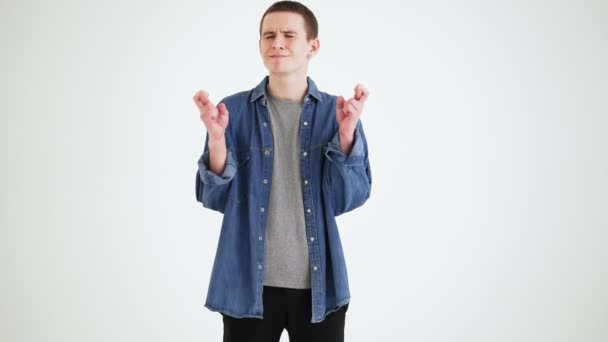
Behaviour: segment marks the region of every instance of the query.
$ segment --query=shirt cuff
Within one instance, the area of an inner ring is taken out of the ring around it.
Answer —
[[[235,160],[230,150],[227,150],[227,155],[225,167],[223,172],[221,176],[217,175],[209,169],[209,152],[207,151],[202,154],[198,161],[199,175],[201,179],[204,184],[215,185],[222,185],[227,183],[231,181],[234,177],[236,173],[237,169]]]
[[[364,145],[361,136],[359,127],[355,127],[353,146],[349,155],[347,156],[342,150],[339,138],[339,131],[337,131],[332,139],[328,144],[325,153],[328,159],[349,165],[363,164],[363,162],[365,155]]]

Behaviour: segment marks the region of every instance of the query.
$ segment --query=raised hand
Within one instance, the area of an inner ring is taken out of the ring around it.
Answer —
[[[225,168],[225,164],[227,157],[227,148],[225,138],[225,133],[229,120],[229,113],[224,103],[220,103],[216,108],[209,99],[209,94],[205,91],[201,90],[196,93],[193,99],[200,112],[200,117],[206,127],[209,138],[208,144],[209,150],[209,167],[211,171],[217,175],[222,175]]]
[[[225,131],[228,125],[229,119],[229,113],[224,103],[220,103],[217,107],[209,100],[209,95],[205,90],[200,90],[194,95],[193,100],[199,109],[200,113],[200,117],[207,129],[210,140],[220,140],[224,138]]]
[[[336,107],[336,118],[339,126],[340,134],[344,136],[352,136],[356,127],[358,121],[362,113],[365,101],[366,101],[369,95],[369,91],[361,84],[357,84],[354,89],[355,93],[353,98],[346,100],[341,96],[338,95]]]

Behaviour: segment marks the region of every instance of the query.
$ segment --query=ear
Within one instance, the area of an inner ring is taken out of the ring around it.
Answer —
[[[306,55],[310,58],[317,54],[320,47],[320,40],[317,38],[316,38],[312,40],[312,41],[309,48],[309,53]]]

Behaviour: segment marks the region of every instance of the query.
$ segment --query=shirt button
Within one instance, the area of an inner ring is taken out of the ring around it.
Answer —
[[[261,270],[262,269],[262,265],[258,265],[258,269]],[[316,267],[315,268],[316,270]]]
[[[306,125],[307,127],[308,123],[306,121],[303,123],[305,127]]]
[[[307,152],[303,152],[303,156],[307,156]]]
[[[264,121],[263,126],[266,127],[267,125],[266,121],[265,123]]]
[[[305,179],[304,184],[308,184],[308,181],[306,180]]]
[[[317,266],[314,266],[313,269],[315,271],[317,271]],[[259,266],[260,268],[262,267],[260,266]]]
[[[307,209],[307,213],[311,213],[311,209],[309,209],[311,208]],[[263,207],[262,210],[263,212]]]
[[[264,207],[261,207],[260,211],[263,212],[264,212],[265,208],[264,210]]]
[[[262,236],[260,234],[259,239],[260,241],[263,240]]]
[[[264,154],[265,153],[267,155],[269,155],[270,151],[269,153],[269,150],[265,150]]]
[[[314,242],[315,239],[313,238],[315,237],[311,237],[310,240],[312,242]]]
[[[263,182],[265,184],[267,184],[268,183],[267,179],[264,179]]]

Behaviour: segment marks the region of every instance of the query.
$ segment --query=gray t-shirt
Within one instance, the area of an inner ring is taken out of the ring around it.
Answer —
[[[302,103],[273,97],[268,93],[269,113],[274,145],[273,173],[270,191],[270,197],[266,230],[264,285],[290,288],[305,289],[311,288],[310,281],[310,265],[305,223],[300,166],[300,139],[299,128]]]

